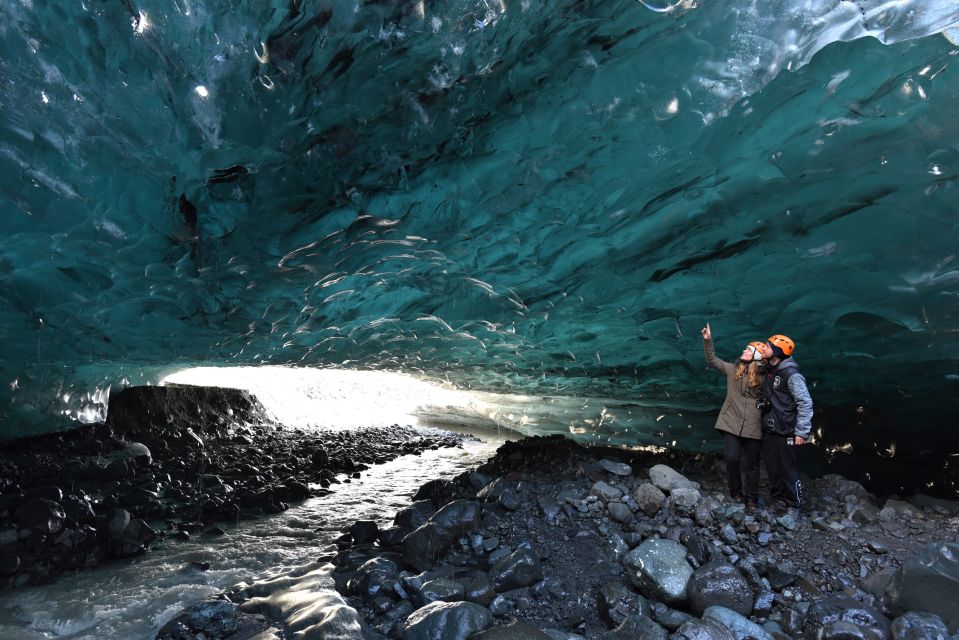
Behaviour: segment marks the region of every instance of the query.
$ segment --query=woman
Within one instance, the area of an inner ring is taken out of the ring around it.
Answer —
[[[736,364],[725,362],[715,356],[710,327],[708,323],[701,331],[707,363],[725,375],[727,379],[727,394],[716,424],[716,429],[724,432],[725,444],[725,463],[728,487],[731,497],[739,503],[745,500],[747,511],[752,512],[757,508],[759,492],[759,463],[762,437],[761,414],[756,401],[761,397],[764,342],[751,342],[745,347]]]

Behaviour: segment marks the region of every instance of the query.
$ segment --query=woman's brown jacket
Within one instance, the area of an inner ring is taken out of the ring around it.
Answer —
[[[712,341],[704,339],[703,344],[707,363],[724,374],[727,380],[727,394],[715,426],[716,429],[742,437],[754,439],[762,439],[761,420],[761,412],[756,406],[756,401],[761,395],[760,388],[752,389],[748,387],[748,376],[744,374],[740,380],[736,379],[736,365],[724,361],[716,357]]]

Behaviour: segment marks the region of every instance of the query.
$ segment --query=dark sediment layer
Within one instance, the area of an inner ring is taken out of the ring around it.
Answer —
[[[174,387],[132,387],[112,396],[107,421],[74,430],[14,441],[0,450],[0,590],[28,584],[43,584],[62,572],[92,567],[110,559],[137,556],[159,537],[185,538],[222,533],[216,523],[285,510],[291,504],[319,494],[367,468],[402,455],[459,444],[462,437],[446,432],[395,426],[346,431],[317,432],[279,427],[264,420],[259,404],[245,392],[228,389],[178,386]]]
[[[919,496],[909,501],[876,498],[857,483],[834,474],[807,481],[808,504],[802,516],[778,516],[765,506],[751,514],[724,495],[722,463],[716,456],[583,448],[563,438],[550,436],[506,444],[485,464],[450,481],[427,482],[384,531],[371,522],[357,522],[339,539],[337,552],[318,557],[316,563],[272,580],[238,585],[222,596],[193,606],[159,632],[158,639],[230,638],[345,637],[447,640],[620,638],[766,640],[796,637],[828,640],[959,639],[959,503]]]

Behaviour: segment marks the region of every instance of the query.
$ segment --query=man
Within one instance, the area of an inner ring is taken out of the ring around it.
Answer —
[[[813,404],[805,380],[792,356],[795,346],[793,341],[786,336],[777,334],[770,337],[763,348],[763,355],[769,362],[763,381],[762,398],[762,426],[764,434],[762,452],[771,486],[771,495],[775,510],[797,516],[803,501],[803,491],[799,473],[798,447],[805,443],[811,431]]]

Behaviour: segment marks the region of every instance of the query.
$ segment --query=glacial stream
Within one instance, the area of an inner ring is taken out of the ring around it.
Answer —
[[[505,438],[494,434],[484,434],[482,440],[468,439],[461,449],[447,448],[404,457],[363,471],[361,478],[333,486],[330,495],[312,498],[277,515],[222,526],[227,532],[222,537],[199,537],[190,541],[169,540],[155,544],[148,554],[129,562],[117,562],[64,577],[49,585],[25,588],[0,594],[0,638],[93,640],[153,638],[157,630],[185,606],[240,582],[276,573],[311,560],[356,520],[369,519],[385,525],[396,511],[409,504],[409,497],[428,479],[453,477],[489,458]],[[192,567],[190,563],[210,563],[207,572]]]

